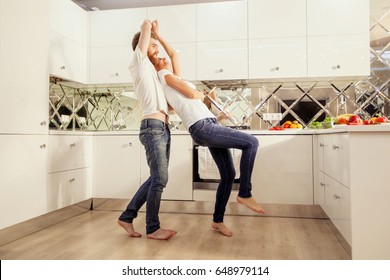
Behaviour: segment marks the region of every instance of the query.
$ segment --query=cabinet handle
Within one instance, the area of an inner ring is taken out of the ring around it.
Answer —
[[[320,147],[324,147],[325,145],[321,143],[320,142]]]
[[[76,147],[76,143],[71,143],[73,144],[70,144],[71,149],[72,148]]]
[[[42,149],[46,148],[46,144],[41,144],[43,145],[40,145],[41,150]]]
[[[335,145],[333,145],[333,150],[336,150],[340,148],[339,146]]]
[[[325,187],[325,183],[321,182],[320,185],[320,186]]]
[[[66,67],[65,66],[61,66],[60,68],[61,70],[65,70]]]
[[[130,148],[132,146],[132,142],[129,142],[128,146],[129,144]]]
[[[275,66],[275,70],[278,71],[279,69],[278,65],[276,68]]]
[[[68,181],[71,183],[73,183],[75,180],[75,178],[72,178]]]
[[[115,76],[119,76],[119,73],[117,72],[116,71]]]
[[[224,70],[221,68],[222,69],[218,69],[214,72],[219,73],[223,73]]]
[[[45,126],[47,124],[46,121],[42,121],[40,124],[41,126]]]
[[[334,193],[333,198],[336,200],[341,198],[341,197],[335,194]]]

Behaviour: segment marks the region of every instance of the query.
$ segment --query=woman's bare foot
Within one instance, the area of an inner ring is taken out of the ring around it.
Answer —
[[[217,223],[213,222],[211,226],[213,229],[218,231],[223,235],[229,237],[231,237],[233,234],[225,225],[223,222],[219,223]]]
[[[244,205],[253,211],[261,214],[265,214],[265,210],[257,203],[253,197],[248,198],[244,198],[237,196],[237,202]]]
[[[159,228],[159,229],[152,233],[148,234],[147,233],[147,238],[151,239],[162,240],[167,240],[173,236],[176,235],[177,231],[168,229]]]
[[[124,228],[127,233],[128,233],[130,237],[141,237],[142,235],[134,230],[133,224],[132,223],[128,223],[120,220],[118,220],[118,224],[123,228]]]

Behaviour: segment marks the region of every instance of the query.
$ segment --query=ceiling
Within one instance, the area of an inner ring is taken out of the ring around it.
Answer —
[[[174,5],[189,4],[209,2],[215,2],[228,1],[226,0],[71,0],[80,6],[84,9],[88,11],[93,10],[105,10],[116,9],[135,8],[144,7],[161,6]]]

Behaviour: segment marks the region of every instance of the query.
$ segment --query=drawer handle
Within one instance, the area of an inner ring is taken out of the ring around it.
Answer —
[[[321,143],[320,142],[320,147],[324,147],[325,145]]]
[[[60,68],[61,70],[65,70],[66,67],[65,66],[61,66]]]
[[[335,194],[334,193],[333,198],[336,200],[341,198],[341,197]]]
[[[322,183],[321,181],[320,186],[325,187],[325,183]]]
[[[333,145],[333,150],[336,150],[340,148],[339,146],[335,145]]]
[[[116,71],[115,76],[118,77],[119,75],[118,71],[117,73]]]
[[[71,183],[72,183],[77,179],[73,178],[72,178],[68,181]]]
[[[41,150],[42,149],[46,148],[46,144],[41,144],[43,145],[40,145]]]
[[[71,143],[73,144],[70,144],[71,149],[72,148],[76,147],[76,143]]]
[[[47,124],[46,121],[42,121],[40,124],[41,126],[45,126]]]
[[[129,144],[130,148],[132,146],[132,142],[129,142],[128,146]]]

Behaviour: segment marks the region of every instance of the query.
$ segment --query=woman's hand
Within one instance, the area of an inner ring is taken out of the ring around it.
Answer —
[[[159,29],[158,26],[158,20],[154,20],[153,22],[152,20],[152,29],[151,29],[153,33],[157,36],[158,36]]]

